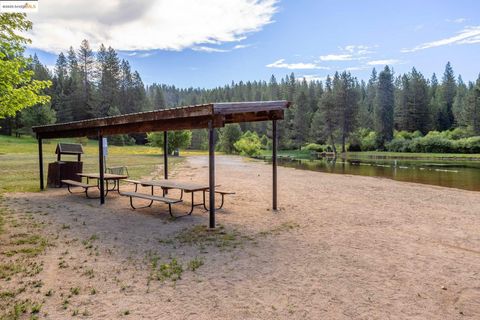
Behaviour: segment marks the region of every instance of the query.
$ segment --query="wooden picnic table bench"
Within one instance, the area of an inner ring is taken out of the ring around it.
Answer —
[[[163,196],[165,196],[165,191],[171,189],[177,189],[181,191],[180,199],[183,200],[183,193],[191,193],[191,209],[189,213],[190,215],[196,206],[203,206],[204,209],[208,211],[206,204],[206,200],[205,193],[209,191],[209,186],[201,184],[189,182],[176,181],[172,180],[155,180],[149,181],[143,180],[139,182],[143,186],[151,186],[152,190],[152,196],[154,193],[154,187],[161,187],[163,192]],[[220,209],[223,207],[225,195],[234,194],[234,192],[230,192],[218,190],[217,189],[215,193],[221,194],[222,198],[221,202],[221,206],[216,209]],[[195,203],[194,198],[194,192],[202,192],[203,196],[203,201],[199,203]],[[216,185],[217,188],[220,185]]]
[[[215,208],[217,210],[223,209],[222,208],[224,204],[224,199],[225,195],[232,195],[236,193],[234,192],[232,192],[220,190],[215,190],[215,193],[221,195],[221,203],[219,207]],[[210,190],[209,189],[204,192],[210,192]],[[206,207],[206,205],[205,204],[205,209],[208,210]]]
[[[170,216],[175,217],[175,218],[180,216],[174,216],[172,213],[171,205],[177,203],[181,202],[183,201],[179,199],[175,199],[164,197],[158,196],[145,194],[136,192],[122,192],[121,195],[130,197],[130,204],[133,209],[138,209],[142,208],[151,207],[154,201],[158,201],[167,204],[169,208],[169,212]],[[138,198],[148,200],[150,200],[150,204],[146,206],[140,207],[135,207],[133,204],[133,198]]]
[[[104,173],[103,178],[103,179],[106,183],[106,191],[105,195],[107,195],[109,191],[116,191],[120,194],[119,185],[119,181],[123,179],[127,179],[129,177],[126,175],[122,174],[118,174]],[[90,179],[96,179],[98,183],[100,179],[100,174],[98,173],[77,173],[78,176],[87,178],[87,183],[88,183]],[[113,181],[115,185],[111,189],[108,187],[109,181]]]
[[[71,189],[71,187],[80,187],[84,189],[84,191],[80,193],[83,193],[84,192],[87,198],[92,198],[88,194],[88,189],[93,187],[97,188],[97,185],[94,185],[86,183],[79,182],[74,180],[70,180],[66,179],[67,180],[61,180],[62,184],[66,184],[69,192],[73,194],[75,193],[79,193],[79,192],[73,192]],[[95,197],[93,198],[98,198],[99,197]]]
[[[165,196],[166,191],[170,189],[177,189],[181,191],[180,200],[183,200],[183,192],[191,193],[191,209],[187,215],[191,214],[196,206],[203,206],[205,209],[205,195],[204,191],[210,187],[207,185],[199,184],[195,183],[178,181],[170,180],[154,180],[146,181],[148,180],[143,180],[139,182],[143,186],[150,186],[152,195],[154,194],[154,187],[158,187],[162,188],[163,196]],[[199,203],[195,203],[194,198],[194,193],[199,191],[203,192],[203,202]]]

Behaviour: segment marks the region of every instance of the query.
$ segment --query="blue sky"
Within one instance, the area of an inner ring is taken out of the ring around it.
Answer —
[[[461,74],[465,81],[476,79],[480,71],[480,1],[472,0],[442,1],[417,1],[295,0],[215,0],[137,1],[134,8],[128,0],[104,1],[99,7],[94,0],[64,0],[61,7],[56,0],[40,0],[39,12],[31,16],[34,26],[31,36],[33,43],[28,53],[36,52],[44,64],[54,65],[57,53],[72,45],[77,48],[82,38],[87,38],[95,49],[100,42],[112,46],[140,72],[145,83],[164,83],[184,87],[214,87],[242,80],[268,80],[273,73],[278,79],[293,71],[298,77],[305,76],[309,79],[322,79],[338,70],[347,70],[360,79],[368,79],[373,67],[380,69],[386,64],[392,65],[397,74],[407,72],[414,66],[428,77],[435,71],[440,79],[446,62],[450,60],[456,74]]]

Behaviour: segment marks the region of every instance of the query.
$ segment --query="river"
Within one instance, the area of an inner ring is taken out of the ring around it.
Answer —
[[[349,159],[345,160],[340,158],[334,159],[325,159],[314,160],[279,158],[277,163],[282,166],[291,167],[304,170],[308,170],[340,174],[346,174],[381,177],[401,181],[420,183],[476,191],[480,191],[480,162],[471,160],[463,161],[435,160],[421,159],[417,160],[389,159]]]

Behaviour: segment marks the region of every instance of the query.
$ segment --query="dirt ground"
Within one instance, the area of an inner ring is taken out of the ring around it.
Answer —
[[[211,233],[202,228],[208,224],[208,215],[198,207],[192,216],[170,220],[165,206],[157,203],[151,208],[133,211],[127,198],[109,194],[105,206],[78,195],[68,195],[66,189],[55,189],[40,193],[7,194],[5,202],[12,212],[7,220],[7,227],[17,221],[36,221],[37,232],[49,240],[45,251],[31,259],[42,266],[38,272],[28,277],[20,272],[0,281],[1,291],[17,289],[21,285],[28,288],[16,294],[16,299],[29,299],[42,305],[35,315],[47,319],[87,318],[102,319],[408,319],[480,319],[480,193],[367,177],[329,174],[279,167],[279,212],[271,211],[271,166],[262,162],[227,156],[217,156],[216,178],[222,189],[237,192],[226,199],[226,209],[217,213],[217,221],[222,227]],[[184,181],[208,182],[207,157],[188,157],[171,178]],[[15,259],[16,255],[8,256],[4,247],[0,259]],[[3,240],[4,244],[15,238],[15,229]],[[187,211],[187,205],[176,205],[174,211]]]

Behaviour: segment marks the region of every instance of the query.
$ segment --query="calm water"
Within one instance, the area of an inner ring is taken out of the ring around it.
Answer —
[[[300,169],[333,173],[383,177],[395,180],[435,185],[476,191],[480,191],[480,161],[461,161],[415,160],[398,160],[390,159],[386,160],[358,159],[352,160],[357,162],[337,158],[336,161],[332,159],[312,160],[291,160],[282,158],[277,160],[279,165]]]

